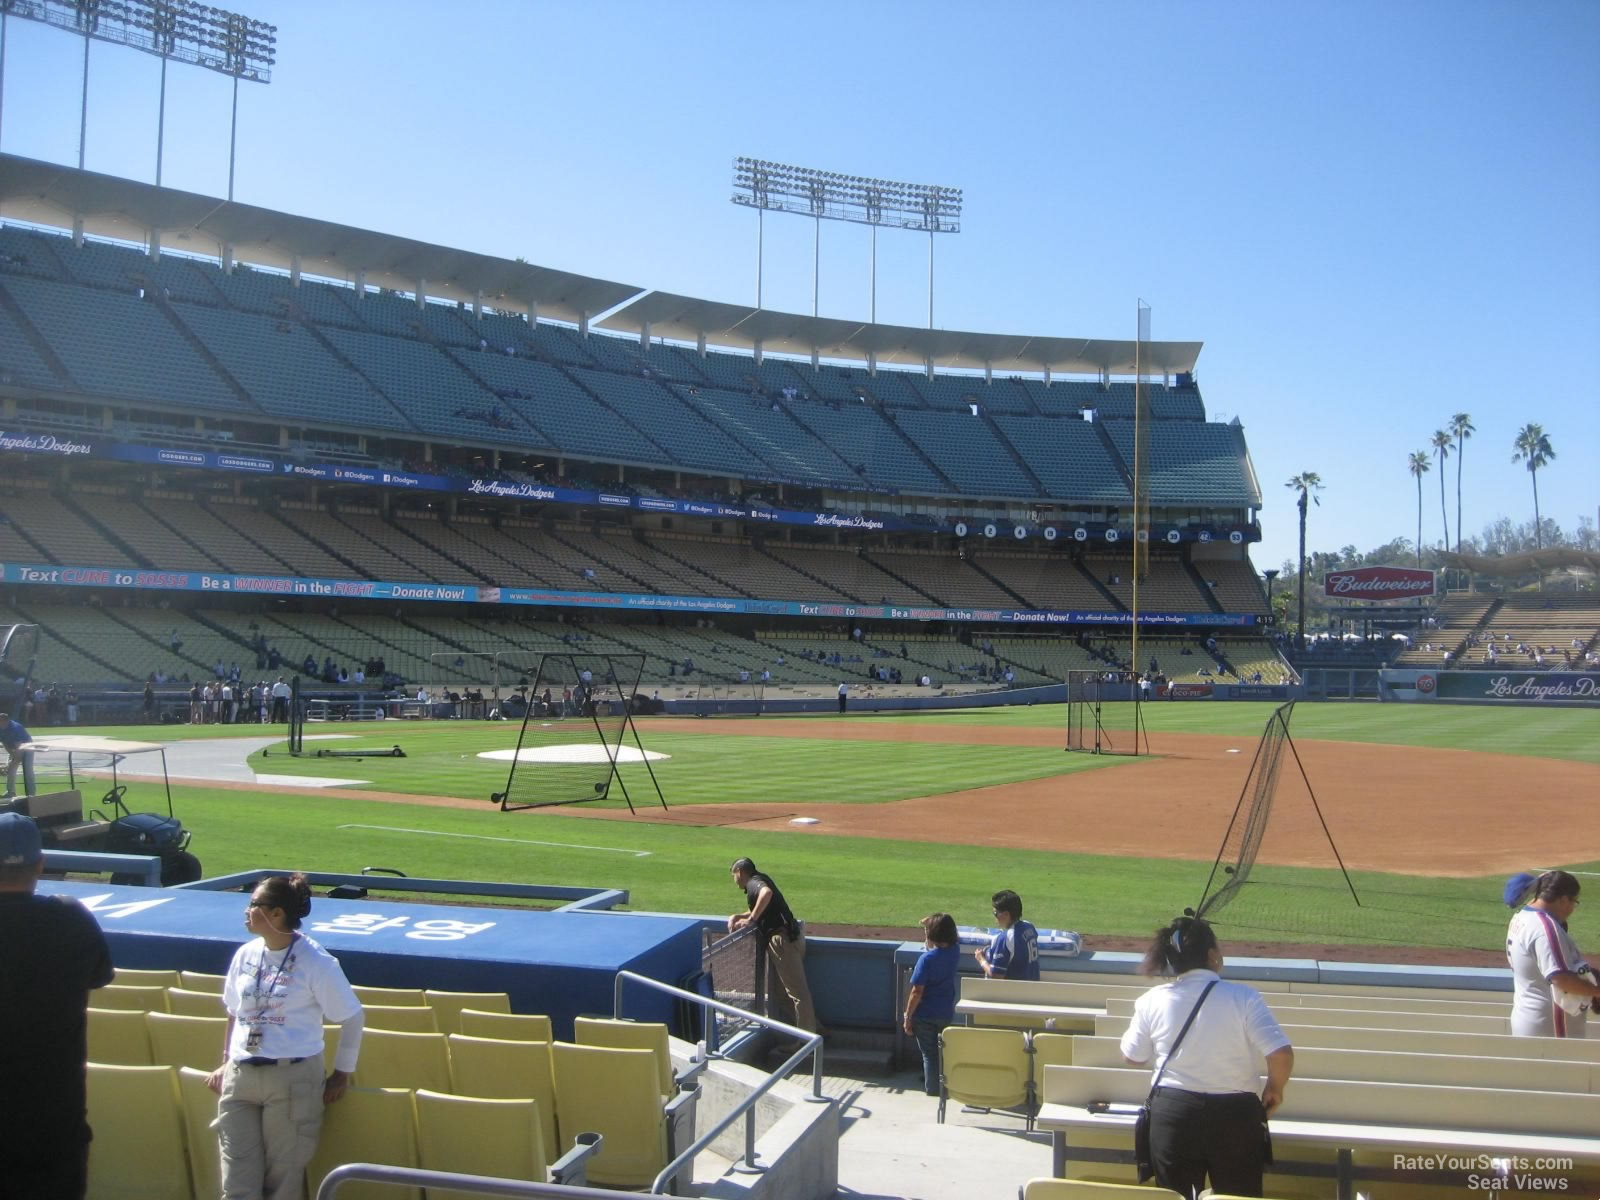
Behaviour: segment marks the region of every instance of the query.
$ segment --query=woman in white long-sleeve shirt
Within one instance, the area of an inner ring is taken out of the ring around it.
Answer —
[[[1257,990],[1219,978],[1223,958],[1213,931],[1203,919],[1180,918],[1157,932],[1144,961],[1145,974],[1177,976],[1141,994],[1120,1045],[1125,1059],[1135,1065],[1150,1064],[1162,1073],[1150,1106],[1151,1154],[1158,1184],[1188,1197],[1196,1196],[1209,1179],[1213,1191],[1242,1196],[1261,1196],[1265,1158],[1265,1119],[1281,1103],[1293,1066],[1293,1048]],[[1171,1052],[1192,1012],[1196,1014],[1175,1055]]]
[[[1514,911],[1507,933],[1507,957],[1513,974],[1514,992],[1510,1024],[1512,1035],[1540,1037],[1586,1037],[1586,1017],[1600,995],[1594,972],[1583,958],[1567,927],[1579,903],[1580,884],[1574,875],[1562,870],[1551,870],[1540,875],[1522,874],[1508,880],[1503,898]]]
[[[246,912],[246,926],[255,936],[235,953],[224,984],[223,1000],[230,1017],[225,1046],[225,1062],[208,1077],[209,1086],[220,1095],[217,1124],[224,1200],[304,1200],[304,1173],[319,1140],[324,1106],[343,1097],[357,1063],[364,1024],[363,1009],[333,955],[297,930],[311,909],[310,887],[303,875],[264,878],[254,890]],[[335,1069],[323,1078],[323,1023],[341,1026]]]

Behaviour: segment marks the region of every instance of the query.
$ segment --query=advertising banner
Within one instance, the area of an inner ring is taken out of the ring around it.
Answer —
[[[477,495],[515,501],[529,501],[768,524],[869,532],[929,532],[930,523],[888,515],[841,514],[596,491],[494,477],[467,478],[373,466],[318,462],[244,450],[196,449],[115,442],[87,435],[63,435],[0,430],[0,450],[60,458],[101,459],[204,470],[217,470],[334,483],[350,483],[406,490]],[[1050,544],[1069,541],[1112,549],[1128,530],[1101,523],[1058,525],[989,521],[969,526],[968,521],[954,520],[938,528],[942,532],[1021,542],[1036,538]],[[1258,526],[1172,527],[1157,525],[1151,536],[1168,544],[1226,542],[1238,545],[1260,540]]]
[[[1177,700],[1208,699],[1212,697],[1212,684],[1188,683],[1171,683],[1169,687],[1169,698]]]
[[[1525,705],[1571,705],[1600,706],[1600,674],[1562,672],[1444,671],[1436,675],[1437,696],[1444,700],[1491,702]]]
[[[1401,567],[1370,566],[1325,572],[1324,589],[1326,597],[1354,600],[1382,601],[1430,597],[1435,594],[1435,576],[1432,571]]]
[[[603,592],[411,582],[336,579],[26,563],[0,564],[0,583],[93,588],[255,594],[481,603],[642,611],[823,617],[844,619],[932,621],[1026,625],[1078,626],[1129,623],[1131,614],[1114,612],[995,609],[968,607],[927,607]],[[1248,614],[1178,613],[1140,613],[1140,624],[1156,627],[1193,627],[1252,626],[1256,619]]]

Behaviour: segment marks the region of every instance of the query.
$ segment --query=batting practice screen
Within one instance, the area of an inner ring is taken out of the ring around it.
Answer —
[[[549,653],[542,655],[526,698],[526,709],[504,791],[491,796],[505,811],[606,799],[613,781],[630,710],[645,663],[643,654]]]

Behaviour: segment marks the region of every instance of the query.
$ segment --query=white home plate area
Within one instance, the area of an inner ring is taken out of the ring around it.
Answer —
[[[508,761],[579,764],[592,763],[599,764],[609,761],[606,747],[593,743],[540,746],[525,746],[521,748],[480,752],[477,756],[484,759]],[[622,746],[617,748],[615,757],[618,763],[634,763],[669,759],[671,755],[650,751],[642,751],[635,747]]]

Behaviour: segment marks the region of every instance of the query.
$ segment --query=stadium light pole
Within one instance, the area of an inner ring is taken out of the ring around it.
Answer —
[[[768,210],[800,214],[814,218],[814,293],[813,316],[819,316],[820,225],[822,219],[847,221],[872,227],[870,300],[871,320],[876,322],[876,231],[880,224],[929,233],[929,328],[933,327],[934,268],[934,233],[959,233],[962,208],[961,188],[914,184],[841,174],[740,156],[734,160],[732,202],[758,210],[757,307],[761,305],[763,215]]]
[[[86,146],[89,46],[93,39],[158,55],[161,61],[156,182],[160,186],[164,145],[164,120],[167,60],[208,68],[231,78],[233,90],[230,141],[228,198],[232,200],[236,153],[238,88],[240,80],[269,84],[276,59],[276,27],[236,13],[188,0],[0,0],[0,94],[3,90],[4,23],[7,16],[18,16],[83,36],[84,48],[78,169],[86,166]]]

